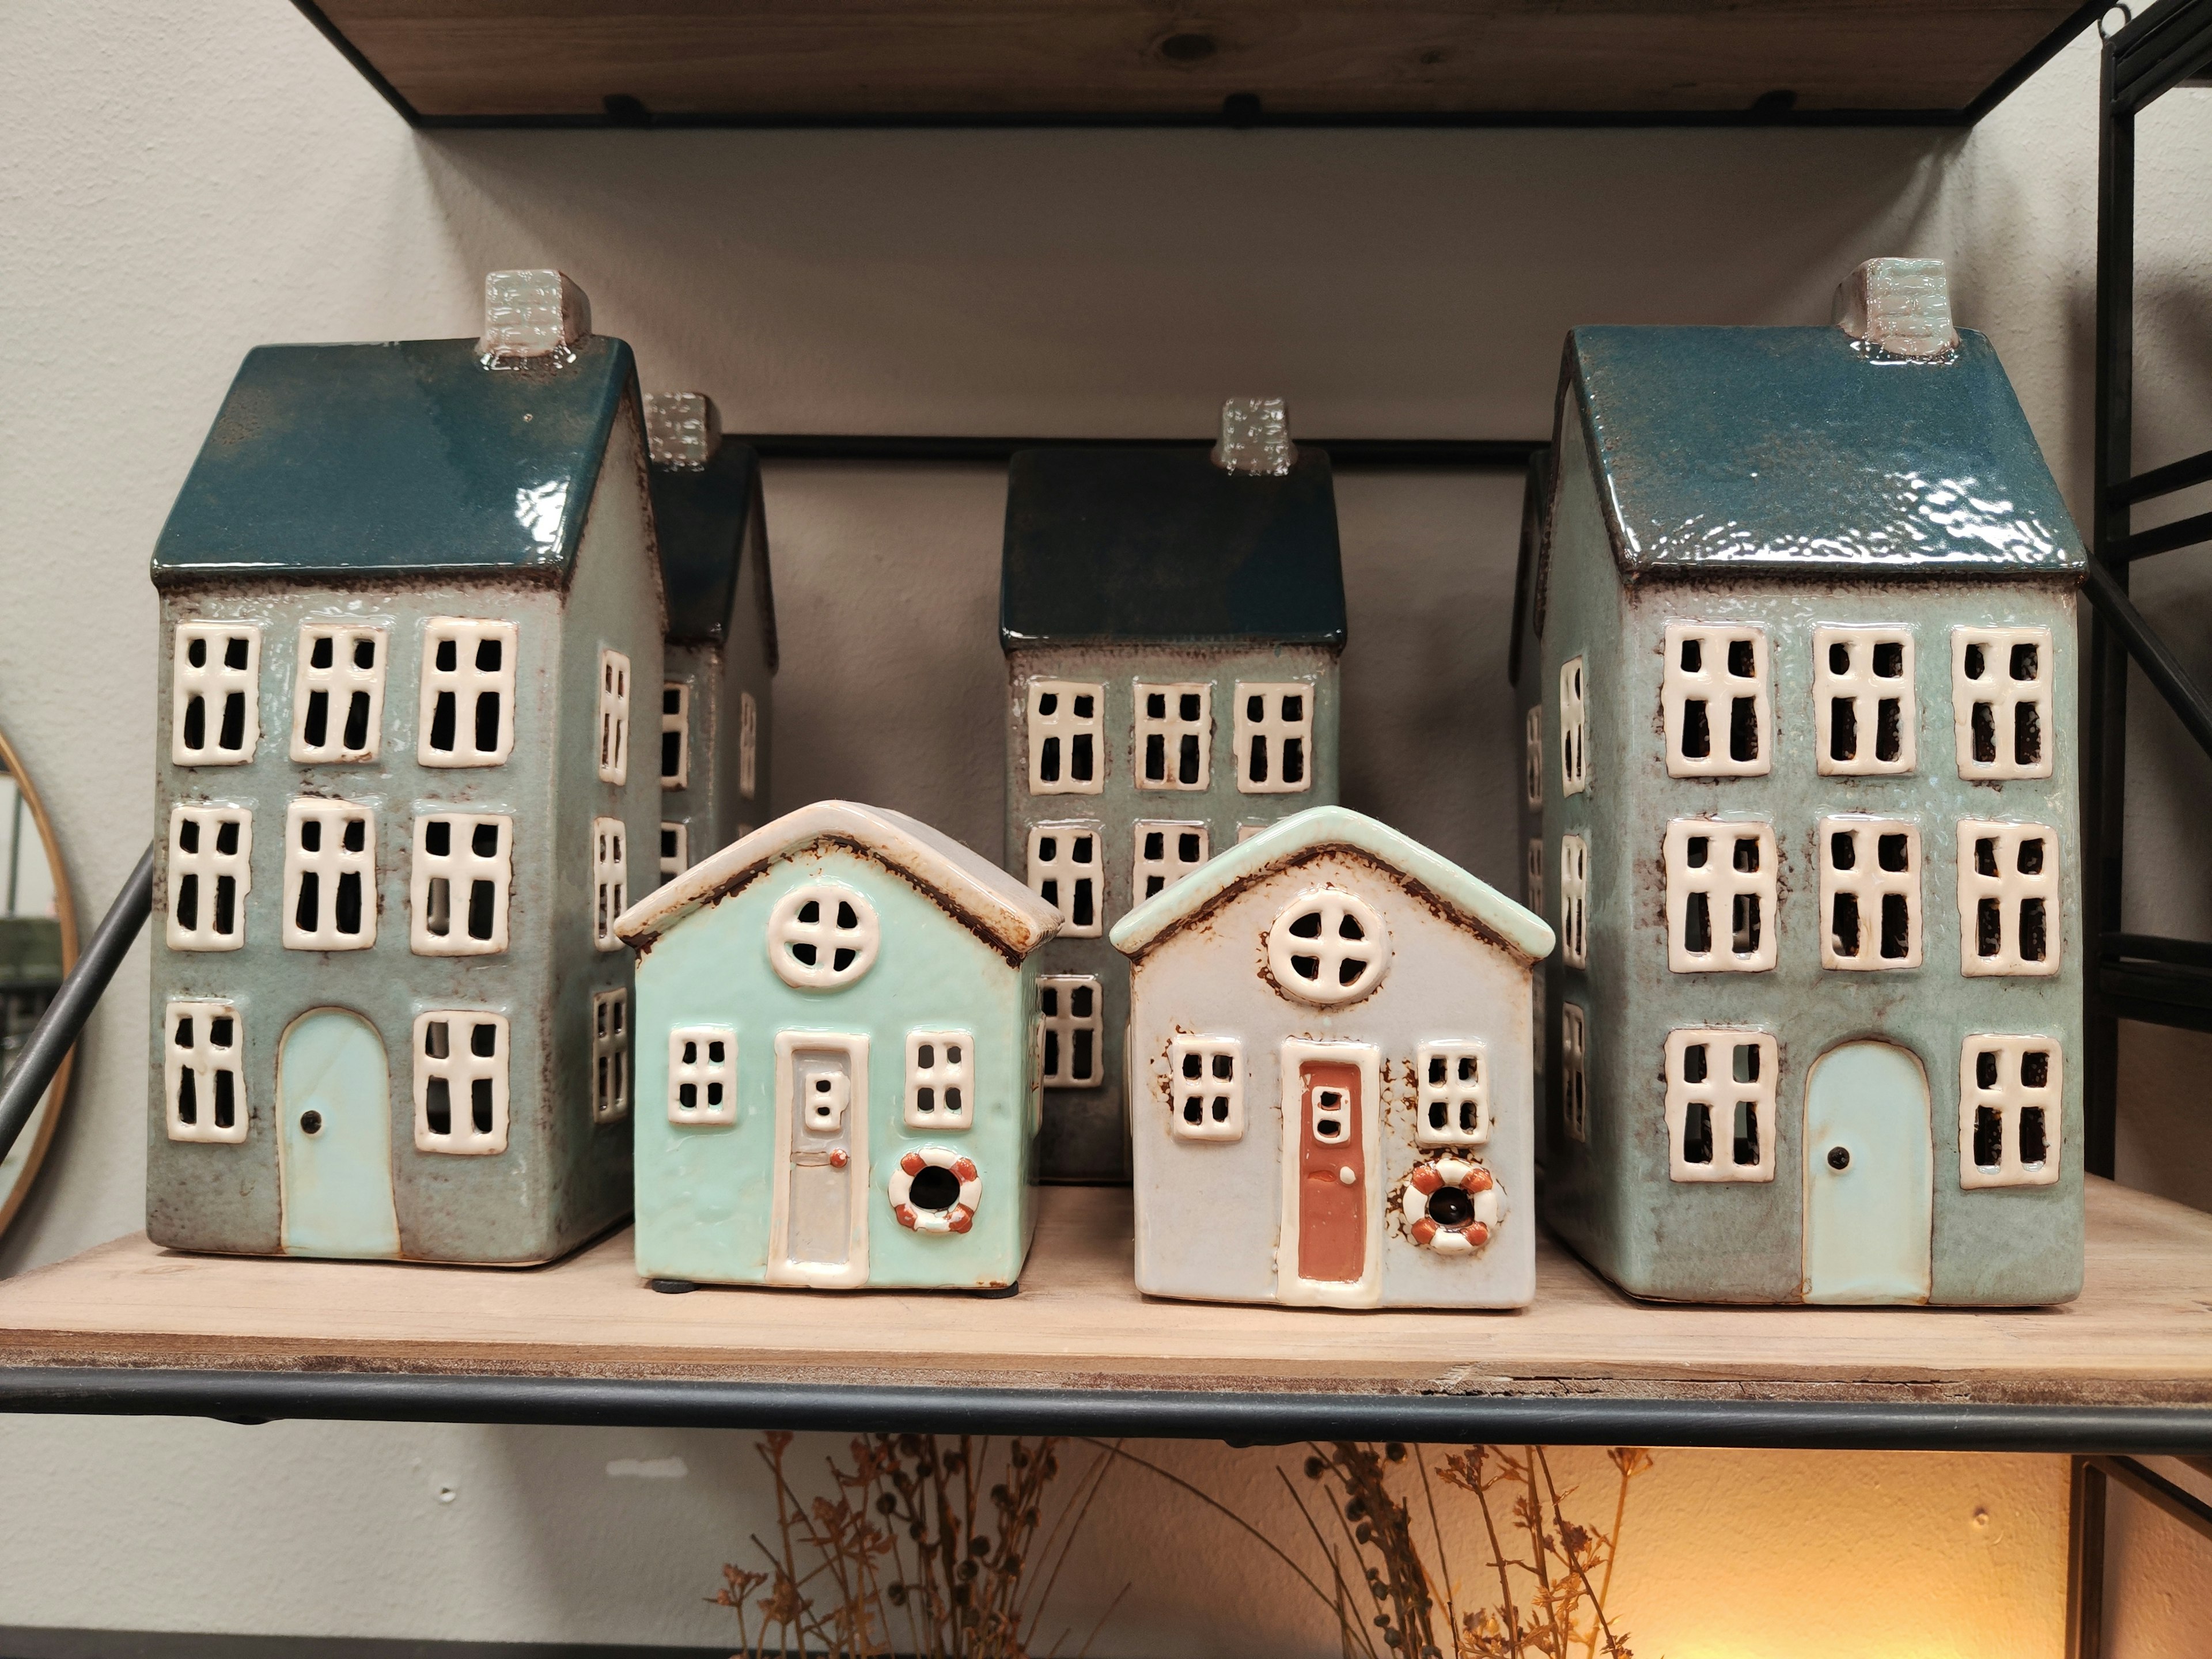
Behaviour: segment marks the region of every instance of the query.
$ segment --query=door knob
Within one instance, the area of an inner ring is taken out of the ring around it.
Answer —
[[[1830,1149],[1827,1154],[1827,1162],[1832,1169],[1839,1172],[1847,1169],[1850,1162],[1850,1153],[1847,1147],[1838,1146]]]
[[[302,1113],[300,1121],[300,1127],[303,1133],[311,1136],[319,1133],[323,1122],[321,1114],[313,1109]]]

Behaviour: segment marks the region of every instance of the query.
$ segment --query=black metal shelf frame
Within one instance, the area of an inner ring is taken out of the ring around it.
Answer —
[[[2141,559],[2212,542],[2212,512],[2136,532],[2134,508],[2212,481],[2212,450],[2137,475],[2132,470],[2136,117],[2160,97],[2212,70],[2212,0],[2162,0],[2105,40],[2101,83],[2094,392],[2097,415],[2091,555],[2084,591],[2091,604],[2082,756],[2085,898],[2094,954],[2087,978],[2086,1168],[2106,1176],[2114,1173],[2118,1090],[2118,1023],[2124,1018],[2212,1032],[2212,944],[2128,933],[2124,926],[2127,702],[2130,660],[2212,757],[2212,699],[2136,608],[2129,592],[2132,564]]]

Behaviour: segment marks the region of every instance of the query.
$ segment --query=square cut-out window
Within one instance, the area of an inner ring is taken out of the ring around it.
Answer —
[[[507,1015],[489,1010],[447,1009],[419,1012],[413,1024],[414,1140],[417,1151],[454,1155],[491,1155],[503,1152],[507,1147],[510,1024]]]
[[[1902,775],[1916,769],[1917,711],[1914,684],[1914,640],[1903,628],[1872,626],[1824,626],[1814,632],[1814,686],[1817,771],[1823,775]]]
[[[1665,1115],[1670,1152],[1670,1178],[1678,1182],[1766,1182],[1775,1179],[1778,1044],[1771,1034],[1740,1029],[1679,1029],[1668,1033],[1665,1052]]]
[[[1541,837],[1531,837],[1527,843],[1524,877],[1527,908],[1540,916],[1545,913],[1546,894],[1544,843]]]
[[[658,869],[663,882],[680,874],[689,868],[689,824],[683,821],[662,821],[659,826],[659,846]]]
[[[1966,1036],[1962,1045],[1960,1113],[1960,1185],[1965,1188],[2054,1184],[2059,1178],[2063,1097],[2063,1050],[2055,1036],[1980,1035]]]
[[[1820,881],[1821,966],[1846,971],[1916,969],[1923,963],[1921,836],[1916,821],[1841,814],[1820,819],[1815,830]]]
[[[172,684],[172,762],[179,766],[239,765],[251,761],[258,741],[258,682],[262,629],[258,623],[232,622],[180,623],[174,629]]]
[[[1560,757],[1563,796],[1583,793],[1589,785],[1589,758],[1587,753],[1587,694],[1585,659],[1578,655],[1563,663],[1560,672],[1559,702]]]
[[[1101,684],[1039,679],[1030,682],[1027,693],[1028,786],[1030,794],[1099,793],[1103,787],[1106,758],[1103,743],[1103,687]]]
[[[968,1130],[975,1116],[974,1034],[964,1030],[913,1030],[907,1036],[903,1122],[910,1128],[956,1132]]]
[[[2042,824],[1969,820],[1958,824],[1958,904],[1960,921],[1961,971],[1966,976],[2051,975],[2059,971],[2061,951],[2060,849],[2055,828]]]
[[[596,817],[592,824],[593,942],[597,950],[606,951],[620,949],[622,942],[614,926],[627,907],[627,866],[626,827],[620,818]]]
[[[629,993],[625,988],[593,992],[592,998],[592,1119],[595,1124],[611,1122],[627,1115],[630,1107],[631,1069],[631,1035],[629,1018]]]
[[[1103,825],[1092,821],[1039,823],[1030,830],[1028,856],[1028,884],[1032,892],[1060,910],[1065,921],[1060,937],[1093,938],[1103,933],[1107,884],[1103,862]]]
[[[428,619],[424,627],[416,762],[426,767],[453,768],[501,765],[510,757],[514,740],[518,627],[510,621],[437,617]]]
[[[1670,622],[1665,626],[1662,701],[1668,775],[1676,778],[1766,775],[1772,767],[1772,717],[1766,633],[1761,627]]]
[[[379,912],[375,869],[376,821],[374,807],[338,800],[304,797],[288,805],[282,939],[284,949],[326,951],[368,949],[374,945]]]
[[[1171,1133],[1177,1139],[1194,1141],[1235,1141],[1245,1133],[1244,1071],[1241,1041],[1232,1037],[1178,1035],[1170,1040],[1166,1084]]]
[[[234,951],[246,940],[246,902],[251,889],[252,811],[240,806],[178,805],[172,807],[166,865],[166,943],[172,951]]]
[[[1140,681],[1134,682],[1136,773],[1139,789],[1203,791],[1211,786],[1211,683],[1155,684]]]
[[[667,792],[688,789],[690,757],[692,686],[689,681],[671,680],[664,683],[661,696],[659,776],[662,788]]]
[[[1490,1100],[1487,1088],[1489,1063],[1485,1045],[1477,1038],[1431,1040],[1417,1045],[1414,1059],[1415,1145],[1425,1147],[1479,1146],[1488,1143],[1492,1131]]]
[[[735,1077],[738,1041],[733,1028],[701,1025],[672,1028],[669,1036],[667,1116],[670,1122],[680,1125],[728,1125],[736,1122]]]
[[[164,1007],[163,1049],[167,1133],[172,1140],[239,1144],[246,1139],[248,1119],[243,1061],[242,1024],[236,1004],[226,1001],[169,1000]]]
[[[509,897],[512,889],[512,818],[507,815],[441,813],[416,818],[410,886],[410,951],[428,956],[489,955],[507,950]]]
[[[1103,1085],[1103,987],[1097,976],[1077,975],[1040,975],[1037,981],[1042,1038],[1042,1077],[1045,1086],[1057,1088],[1095,1088]]]
[[[1311,788],[1316,687],[1311,682],[1267,683],[1240,682],[1236,684],[1234,735],[1238,791],[1245,794],[1304,793]]]
[[[758,779],[759,718],[757,703],[751,691],[740,691],[738,717],[738,792],[741,798],[750,800],[756,798]]]
[[[1161,892],[1206,861],[1210,854],[1210,830],[1203,821],[1139,820],[1134,823],[1132,903],[1140,903]]]
[[[1959,628],[1952,630],[1954,719],[1959,776],[1977,781],[2049,777],[2053,772],[2055,655],[2053,635],[2048,628]]]
[[[1560,859],[1560,943],[1564,964],[1573,969],[1588,967],[1588,843],[1582,836],[1570,834],[1562,836]]]
[[[1528,708],[1525,719],[1524,774],[1524,799],[1528,811],[1540,811],[1542,805],[1544,775],[1543,710],[1540,703]]]
[[[1589,1101],[1587,1017],[1584,1008],[1571,1003],[1562,1004],[1560,1097],[1563,1127],[1569,1139],[1586,1144],[1589,1139]]]
[[[389,635],[384,629],[308,623],[300,628],[289,758],[301,763],[348,763],[375,760],[380,752]]]
[[[1685,817],[1668,823],[1664,842],[1670,969],[1675,973],[1771,971],[1777,962],[1778,858],[1772,826],[1765,822]]]
[[[626,653],[603,648],[599,658],[598,771],[601,781],[619,787],[626,781],[629,757],[630,664]]]

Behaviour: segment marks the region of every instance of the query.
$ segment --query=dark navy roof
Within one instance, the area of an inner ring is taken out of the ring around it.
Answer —
[[[2002,576],[2078,574],[2085,559],[2081,541],[1995,351],[1982,334],[1963,331],[1955,360],[1942,363],[1869,361],[1840,328],[1613,326],[1576,329],[1567,341],[1561,398],[1574,398],[1601,476],[1599,490],[1618,561],[1626,571],[1736,568],[1877,575]]]
[[[1006,648],[1038,641],[1117,640],[1253,640],[1340,645],[1346,637],[1346,616],[1331,467],[1325,452],[1303,448],[1291,472],[1280,477],[1228,474],[1214,465],[1204,447],[1132,448],[1066,447],[1019,451],[1012,459],[1002,570],[1000,629]]]
[[[565,576],[588,511],[611,430],[626,393],[635,401],[633,354],[622,340],[588,336],[566,365],[486,369],[471,340],[258,347],[247,355],[161,534],[152,567],[157,583],[222,574],[454,574],[518,569]]]
[[[668,610],[668,640],[678,643],[720,642],[727,637],[749,535],[757,533],[763,558],[767,549],[757,453],[746,445],[724,440],[702,470],[651,466],[650,483]]]

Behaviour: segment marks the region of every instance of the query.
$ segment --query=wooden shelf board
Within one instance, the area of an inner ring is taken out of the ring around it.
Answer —
[[[182,1255],[131,1237],[0,1285],[0,1391],[9,1368],[104,1368],[716,1382],[866,1388],[1548,1396],[2174,1407],[2212,1405],[2212,1215],[2093,1180],[2087,1290],[2065,1308],[2006,1311],[1660,1307],[1622,1297],[1548,1238],[1540,1243],[1537,1303],[1520,1313],[1340,1313],[1149,1300],[1131,1287],[1129,1194],[1111,1189],[1047,1188],[1037,1241],[1018,1297],[704,1289],[684,1296],[651,1292],[635,1274],[626,1231],[548,1268],[510,1270]]]

